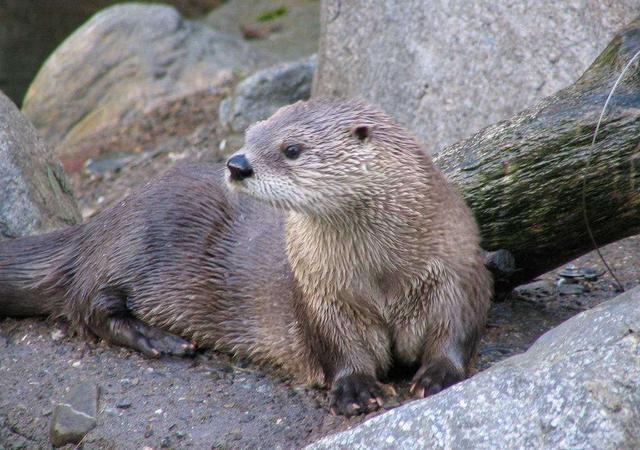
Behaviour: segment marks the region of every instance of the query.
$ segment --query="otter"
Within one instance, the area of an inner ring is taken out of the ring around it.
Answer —
[[[192,355],[196,344],[280,367],[304,382],[330,386],[330,411],[348,416],[373,410],[384,404],[380,382],[395,363],[418,366],[412,382],[412,392],[420,397],[433,394],[468,376],[487,314],[492,284],[481,253],[477,227],[471,212],[413,136],[377,108],[354,100],[314,99],[281,108],[268,119],[248,128],[244,146],[223,163],[177,167],[86,223],[47,234],[0,242],[0,314],[15,316],[46,315],[68,319],[78,330],[149,355]]]

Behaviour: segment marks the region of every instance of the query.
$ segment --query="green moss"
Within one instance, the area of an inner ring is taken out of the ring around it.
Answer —
[[[622,39],[621,36],[616,36],[609,44],[605,49],[597,58],[592,64],[589,70],[597,68],[599,69],[604,67],[609,68],[613,67],[618,56],[620,52]]]
[[[53,192],[56,197],[60,197],[61,192],[62,190],[62,186],[60,186],[58,179],[55,174],[55,169],[51,165],[47,164],[46,166],[47,174],[47,178],[50,190]]]
[[[279,18],[287,14],[288,10],[286,7],[282,6],[280,7],[266,11],[258,17],[258,21],[263,22],[271,21]]]

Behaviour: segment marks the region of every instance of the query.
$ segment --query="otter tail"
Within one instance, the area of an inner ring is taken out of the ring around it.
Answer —
[[[15,239],[0,242],[0,317],[7,316],[21,317],[47,315],[54,312],[56,304],[63,302],[66,282],[69,276],[68,255],[71,247],[70,242],[72,238],[71,228],[61,230],[46,234]]]

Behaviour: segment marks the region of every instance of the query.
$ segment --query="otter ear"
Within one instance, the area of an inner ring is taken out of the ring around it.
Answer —
[[[370,139],[372,131],[372,127],[369,125],[362,124],[352,127],[352,133],[356,138],[362,142],[364,142]]]

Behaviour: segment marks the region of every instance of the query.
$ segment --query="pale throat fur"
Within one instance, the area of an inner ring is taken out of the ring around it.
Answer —
[[[368,178],[361,183],[367,188],[360,191],[352,190],[348,198],[344,198],[345,187],[341,185],[342,199],[335,195],[331,198],[337,203],[329,208],[325,205],[291,209],[286,212],[285,229],[286,253],[295,278],[311,308],[317,308],[319,313],[337,302],[360,302],[353,306],[363,315],[389,322],[397,321],[400,317],[394,317],[393,303],[417,294],[420,285],[431,280],[433,270],[441,271],[443,267],[438,255],[441,250],[432,244],[438,240],[431,237],[430,230],[439,230],[439,224],[434,223],[439,215],[432,210],[439,207],[438,195],[443,194],[437,180],[433,181],[433,170],[427,156],[413,154],[415,159],[408,172],[406,150],[400,161],[393,153],[382,153],[376,149],[375,133],[362,155],[376,155],[376,158],[358,162],[361,174],[352,174],[350,184],[361,177]],[[426,190],[433,194],[428,201],[415,193]],[[409,311],[403,311],[404,316],[413,316]]]

